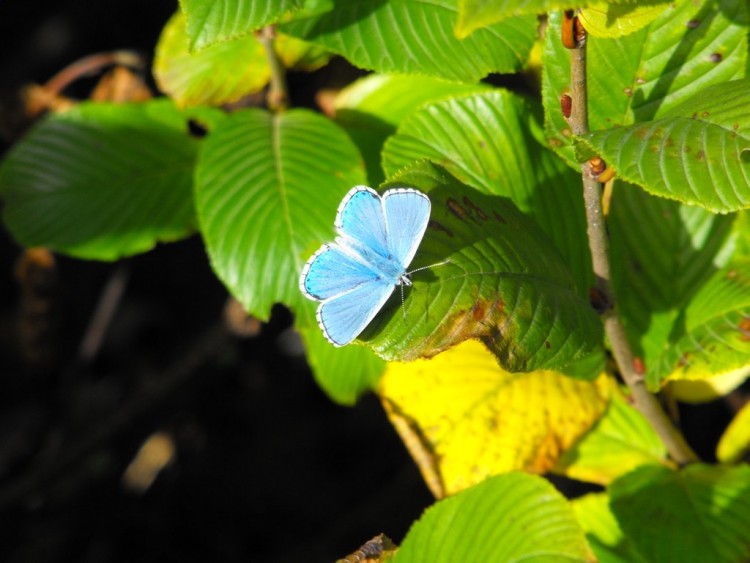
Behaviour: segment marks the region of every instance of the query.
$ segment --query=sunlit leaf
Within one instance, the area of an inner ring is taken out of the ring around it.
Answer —
[[[589,544],[597,557],[597,563],[647,563],[634,548],[631,541],[624,535],[609,507],[609,496],[605,493],[592,493],[572,500],[571,504],[577,519],[584,531]]]
[[[451,98],[425,106],[405,119],[401,124],[396,135],[387,140],[383,153],[383,163],[387,174],[392,174],[412,161],[426,158],[443,166],[453,175],[484,193],[510,198],[521,211],[529,215],[551,238],[574,272],[579,290],[585,295],[593,283],[586,231],[580,174],[573,173],[550,151],[539,142],[543,140],[540,109],[532,103],[506,91],[492,91],[468,96]]]
[[[394,72],[435,76],[459,81],[474,82],[491,72],[512,72],[521,68],[527,57],[536,36],[536,18],[532,16],[513,18],[478,31],[463,42],[455,37],[453,31],[457,10],[455,0],[436,0],[426,3],[409,0],[333,0],[334,8],[328,12],[310,17],[297,19],[279,27],[282,31],[318,44],[345,57],[354,65],[379,72]]]
[[[551,10],[569,8],[573,6],[569,1],[553,0],[458,0],[458,17],[455,29],[456,36],[460,38],[466,38],[476,30],[506,20],[515,16],[544,13]]]
[[[305,260],[324,242],[334,238],[333,222],[340,200],[352,186],[363,183],[364,175],[359,154],[345,133],[326,118],[307,110],[292,110],[276,115],[254,109],[232,113],[207,138],[197,168],[196,205],[200,226],[213,268],[235,297],[255,316],[266,320],[274,303],[284,303],[294,309],[296,325],[305,336],[309,360],[322,387],[337,401],[349,404],[376,380],[381,364],[367,351],[334,350],[321,336],[314,317],[315,304],[303,297],[298,287],[298,279]]]
[[[664,118],[634,125],[594,132],[582,138],[615,169],[619,178],[638,184],[652,194],[704,207],[715,212],[733,211],[750,206],[750,111],[750,78],[716,85],[698,94],[692,99],[669,111]]]
[[[666,391],[670,397],[684,403],[698,404],[710,402],[727,395],[744,383],[750,374],[750,364],[738,369],[704,379],[694,380],[680,379],[668,380]]]
[[[298,286],[298,278],[305,260],[323,242],[332,238],[334,217],[340,200],[352,186],[363,182],[364,176],[359,155],[344,132],[324,117],[306,110],[292,110],[276,115],[255,109],[234,112],[206,139],[197,168],[196,205],[200,226],[213,268],[235,297],[255,316],[267,320],[272,304],[281,302],[291,306],[297,314],[298,326],[314,325],[314,305],[303,297]]]
[[[411,186],[429,194],[432,204],[431,221],[410,269],[429,267],[412,275],[413,286],[407,289],[403,307],[397,291],[359,338],[386,360],[406,360],[432,356],[467,339],[479,338],[491,349],[500,364],[510,371],[529,371],[534,369],[562,367],[599,349],[601,342],[601,323],[586,299],[579,297],[567,266],[544,234],[507,199],[483,194],[462,184],[438,166],[424,162],[403,171],[382,187]]]
[[[314,71],[324,66],[330,59],[332,55],[328,51],[321,47],[288,35],[281,33],[277,33],[275,38],[274,47],[279,58],[286,68],[295,70],[306,71]]]
[[[25,246],[44,246],[63,253],[86,259],[111,260],[147,251],[161,241],[173,241],[189,235],[194,226],[192,174],[199,143],[188,131],[188,116],[178,111],[170,101],[161,99],[144,103],[119,105],[84,103],[66,112],[48,116],[29,132],[6,157],[0,169],[0,194],[4,202],[4,222],[15,238]]]
[[[181,7],[187,18],[187,32],[190,37],[190,50],[200,50],[213,44],[242,37],[264,26],[275,22],[302,7],[305,0],[180,0]]]
[[[619,298],[622,316],[636,354],[645,364],[647,380],[652,389],[657,389],[665,378],[703,379],[741,367],[742,352],[722,344],[724,336],[741,344],[739,322],[747,300],[743,295],[743,268],[737,268],[737,277],[723,282],[720,268],[725,267],[732,255],[734,216],[712,214],[705,210],[650,196],[630,184],[617,184],[612,200],[610,220],[613,279]],[[700,346],[711,346],[712,352],[706,355]],[[725,324],[735,318],[734,325]]]
[[[723,434],[718,444],[716,452],[718,460],[723,463],[737,463],[747,456],[750,451],[750,402],[747,402],[736,414],[734,418]]]
[[[470,489],[435,504],[413,525],[396,554],[395,563],[430,563],[532,561],[545,562],[562,561],[583,563],[590,560],[583,534],[563,496],[542,478],[518,473],[493,477]]]
[[[185,27],[185,16],[178,11],[166,25],[157,45],[154,66],[154,76],[160,88],[182,106],[219,105],[235,102],[246,95],[261,90],[270,80],[270,70],[262,44],[252,35],[233,41],[223,43],[192,53],[188,50],[188,39]]]
[[[682,102],[704,91],[710,86],[745,77],[748,69],[748,31],[750,24],[750,8],[747,3],[733,0],[709,1],[674,3],[649,25],[629,35],[615,39],[591,38],[587,43],[587,83],[590,130],[597,130],[657,119]],[[576,159],[573,152],[570,128],[560,109],[560,95],[570,91],[570,51],[563,46],[560,39],[560,13],[552,12],[545,34],[543,77],[543,95],[547,136],[561,154],[577,169]]]
[[[644,466],[615,481],[610,488],[612,510],[625,534],[647,561],[709,561],[717,563],[733,563],[750,559],[750,517],[750,466],[727,467],[692,464],[677,472],[661,466]]]
[[[578,16],[588,35],[593,37],[616,38],[630,34],[648,25],[670,6],[670,2],[665,2],[661,0],[641,0],[637,3],[624,2],[619,4],[615,3],[600,4],[594,3],[590,6],[582,9]]]
[[[599,418],[606,409],[610,387],[605,379],[594,383],[579,381],[554,371],[538,371],[522,374],[511,374],[500,369],[492,355],[478,342],[470,341],[433,359],[407,363],[389,363],[380,384],[380,393],[389,416],[412,453],[433,493],[438,497],[462,490],[481,481],[490,475],[517,470],[539,473],[548,472],[559,459]]]
[[[657,434],[645,418],[622,398],[619,393],[614,393],[606,411],[596,424],[571,448],[564,452],[553,471],[578,480],[598,483],[603,485],[639,466],[649,463],[663,463],[666,458],[666,451]]]
[[[701,379],[746,367],[750,362],[750,260],[744,260],[717,272],[692,299],[681,316],[676,319],[670,336],[671,346],[659,358],[660,363],[647,375],[647,380],[654,388],[662,374],[669,373],[670,378]]]
[[[427,102],[441,99],[456,95],[466,94],[490,90],[492,88],[485,84],[468,84],[452,82],[436,78],[420,76],[371,74],[354,82],[340,92],[335,101],[335,121],[346,130],[360,150],[367,165],[368,179],[371,185],[379,185],[385,178],[381,166],[381,150],[387,137],[395,133],[397,125],[408,115]]]

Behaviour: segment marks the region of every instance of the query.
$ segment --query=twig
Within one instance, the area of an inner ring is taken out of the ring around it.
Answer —
[[[258,32],[257,36],[259,40],[264,47],[271,72],[270,83],[269,89],[267,95],[267,106],[273,112],[283,111],[288,106],[288,92],[286,80],[286,74],[284,66],[279,58],[274,46],[275,38],[275,30],[273,26],[267,26]]]
[[[93,315],[88,325],[78,351],[78,359],[81,364],[88,365],[96,356],[99,350],[126,288],[130,274],[129,266],[121,263],[115,270],[107,282],[98,302]]]
[[[699,459],[667,416],[655,396],[647,390],[641,370],[636,369],[634,355],[618,313],[616,298],[612,287],[606,225],[602,209],[602,198],[600,184],[590,169],[589,162],[582,165],[583,191],[587,223],[587,231],[597,288],[607,306],[602,315],[605,332],[610,342],[613,354],[619,370],[632,395],[635,406],[654,428],[673,459],[679,464],[690,463]],[[572,109],[569,120],[573,134],[579,136],[588,133],[587,77],[586,72],[586,39],[584,30],[576,28],[577,44],[571,51],[571,85]]]

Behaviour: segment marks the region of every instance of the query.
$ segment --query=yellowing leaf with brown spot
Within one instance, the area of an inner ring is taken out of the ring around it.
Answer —
[[[412,454],[433,494],[439,498],[462,490],[492,475],[517,470],[540,474],[549,471],[564,452],[574,444],[599,418],[607,407],[611,387],[606,378],[591,382],[579,381],[556,372],[543,370],[525,373],[509,373],[500,369],[492,355],[478,341],[468,341],[431,359],[405,363],[390,363],[380,383],[380,394],[389,417]]]

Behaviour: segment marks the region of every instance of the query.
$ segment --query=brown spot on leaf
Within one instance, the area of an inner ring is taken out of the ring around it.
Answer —
[[[428,224],[428,227],[433,230],[440,231],[446,233],[449,237],[453,237],[453,233],[451,229],[440,223],[436,221],[431,219]]]
[[[739,324],[739,329],[741,334],[740,339],[745,342],[750,341],[750,317],[745,317]]]
[[[550,342],[545,340],[544,347],[545,345],[545,349],[550,350],[551,348],[551,344]]]
[[[643,140],[648,137],[649,130],[648,127],[642,127],[636,128],[635,135],[639,140]]]
[[[700,24],[701,22],[698,20],[692,19],[685,23],[688,29],[693,29],[697,28]]]
[[[704,160],[705,156],[705,154],[703,150],[699,150],[696,154],[696,160],[700,161]]]
[[[493,212],[495,219],[499,222],[503,224],[507,224],[507,222],[505,218],[496,211],[493,210]]]
[[[684,367],[688,365],[689,363],[689,353],[685,352],[687,353],[682,354],[678,361],[678,367]]]
[[[463,202],[466,207],[471,210],[473,218],[477,218],[483,221],[487,221],[488,217],[484,211],[480,208],[474,204],[468,196],[464,196]]]
[[[446,201],[446,205],[449,211],[455,215],[459,219],[463,220],[467,217],[467,213],[465,209],[461,205],[459,202],[452,198],[448,198]]]
[[[706,111],[703,111],[701,114],[701,118],[705,119],[706,118],[710,115],[710,112]]]
[[[627,87],[622,91],[629,97],[633,96],[633,92],[631,88]]]
[[[722,61],[723,57],[721,53],[715,52],[709,56],[710,61],[716,63],[718,63]]]
[[[729,270],[725,276],[725,279],[730,280],[737,278],[738,274],[739,273],[735,270]]]

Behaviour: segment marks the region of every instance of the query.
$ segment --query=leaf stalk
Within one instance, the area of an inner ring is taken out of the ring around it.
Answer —
[[[257,36],[264,48],[271,72],[270,83],[266,98],[266,102],[269,110],[275,113],[285,110],[288,106],[288,91],[285,68],[279,57],[274,45],[276,35],[274,26],[268,25],[263,28],[258,32]]]

